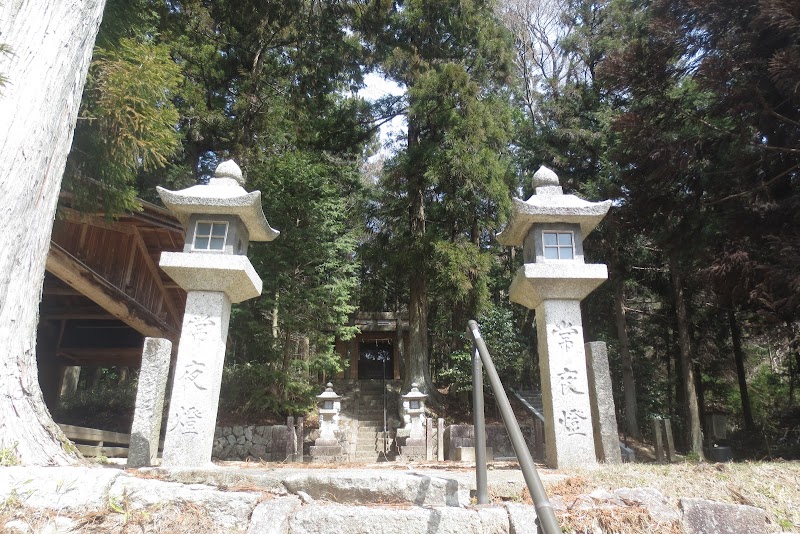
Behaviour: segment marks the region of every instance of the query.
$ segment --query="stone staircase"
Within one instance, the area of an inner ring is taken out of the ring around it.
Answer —
[[[530,389],[514,389],[513,391],[517,398],[528,405],[529,408],[533,408],[540,418],[543,420],[544,416],[542,396],[541,392]]]
[[[396,458],[395,437],[395,428],[399,425],[395,414],[397,399],[391,382],[387,382],[386,408],[388,432],[384,433],[384,407],[383,382],[379,380],[361,380],[358,384],[355,395],[355,411],[356,441],[354,462],[363,462],[391,461]]]

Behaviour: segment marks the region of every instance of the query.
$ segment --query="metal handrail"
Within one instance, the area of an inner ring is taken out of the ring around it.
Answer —
[[[483,410],[483,391],[481,366],[484,367],[499,408],[505,427],[510,439],[536,510],[539,529],[545,534],[558,534],[561,530],[519,426],[497,372],[475,321],[471,319],[468,323],[467,333],[472,337],[474,347],[473,358],[473,406],[475,431],[476,482],[477,504],[488,504],[487,468],[486,461],[486,437]]]

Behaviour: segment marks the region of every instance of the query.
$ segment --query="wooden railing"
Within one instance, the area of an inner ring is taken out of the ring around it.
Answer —
[[[128,456],[128,447],[130,443],[130,435],[122,433],[64,424],[59,424],[59,426],[66,436],[69,439],[74,443],[76,447],[84,456],[91,457],[98,457],[103,456],[111,458],[124,458]]]

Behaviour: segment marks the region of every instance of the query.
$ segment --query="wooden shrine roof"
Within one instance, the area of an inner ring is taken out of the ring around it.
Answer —
[[[142,201],[142,211],[109,218],[103,213],[83,214],[70,208],[68,198],[62,197],[62,203],[53,229],[40,308],[40,320],[58,323],[57,356],[70,365],[139,365],[143,336],[168,338],[177,344],[185,302],[185,293],[157,266],[161,251],[182,251],[185,233],[179,222],[166,209]]]

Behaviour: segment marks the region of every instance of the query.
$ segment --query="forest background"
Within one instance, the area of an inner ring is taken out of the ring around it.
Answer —
[[[222,159],[234,158],[245,171],[249,189],[262,189],[266,216],[282,236],[270,244],[252,244],[249,256],[264,282],[263,296],[234,307],[221,410],[253,419],[307,411],[322,379],[342,369],[332,339],[355,334],[347,319],[355,311],[391,311],[409,317],[411,337],[403,375],[445,395],[470,390],[470,347],[464,334],[467,319],[477,318],[506,385],[538,385],[534,313],[508,301],[507,289],[522,257],[493,238],[507,220],[511,198],[531,195],[530,177],[541,164],[556,170],[566,191],[590,200],[612,199],[611,213],[586,242],[587,261],[609,264],[610,279],[584,301],[585,338],[607,341],[620,423],[626,434],[640,438],[651,416],[671,416],[685,450],[698,452],[700,414],[712,409],[726,410],[754,456],[796,454],[800,444],[800,321],[800,6],[790,0],[456,0],[204,1],[108,0],[94,53],[62,188],[82,210],[115,213],[137,209],[139,198],[156,203],[155,185],[177,190],[206,179]],[[369,101],[357,96],[368,73],[378,73],[405,91]],[[389,150],[378,146],[379,126],[402,115],[407,127]]]

